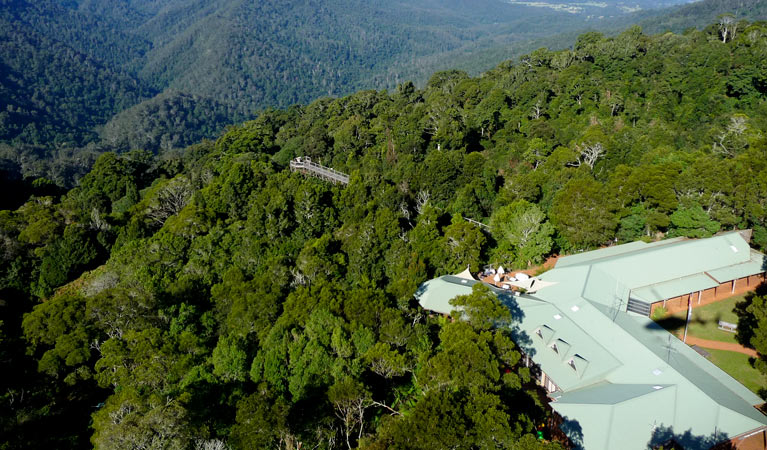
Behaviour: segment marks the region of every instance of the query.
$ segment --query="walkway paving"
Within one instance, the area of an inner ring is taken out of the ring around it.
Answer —
[[[730,351],[736,352],[748,355],[756,358],[758,355],[756,351],[736,343],[731,343],[702,339],[688,335],[686,343],[689,345],[696,345],[705,348]]]

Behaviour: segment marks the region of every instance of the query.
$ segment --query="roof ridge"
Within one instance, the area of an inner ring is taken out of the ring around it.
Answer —
[[[701,239],[693,239],[685,238],[681,239],[673,238],[649,243],[645,243],[646,245],[639,248],[628,250],[628,251],[611,255],[607,255],[597,258],[573,264],[573,266],[580,265],[594,265],[609,259],[622,259],[626,257],[634,256],[638,253],[643,253],[658,250],[671,245],[689,243],[698,241]]]

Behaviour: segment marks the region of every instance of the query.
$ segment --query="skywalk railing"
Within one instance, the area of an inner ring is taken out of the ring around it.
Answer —
[[[297,171],[306,175],[310,175],[335,183],[349,184],[349,175],[311,161],[310,157],[297,157],[290,161],[290,167],[291,171]]]

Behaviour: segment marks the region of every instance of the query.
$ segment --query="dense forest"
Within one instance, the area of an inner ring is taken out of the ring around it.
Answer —
[[[76,187],[66,192],[42,177],[30,183],[4,178],[15,190],[17,204],[0,213],[0,369],[5,376],[0,394],[0,441],[3,448],[264,448],[557,448],[551,416],[506,328],[489,328],[487,323],[510,323],[509,312],[482,289],[454,301],[470,319],[454,321],[428,315],[412,299],[418,285],[431,277],[491,262],[524,269],[555,253],[571,253],[615,243],[672,236],[705,237],[722,230],[753,228],[755,247],[767,248],[767,24],[725,18],[701,30],[647,36],[636,26],[612,38],[593,32],[580,35],[570,51],[537,50],[474,78],[459,70],[435,73],[422,90],[406,81],[390,92],[372,90],[264,113],[212,140],[158,156],[146,151],[102,154]],[[349,185],[335,185],[289,172],[287,164],[294,156],[307,156],[351,175]],[[182,99],[164,99],[130,114],[125,120],[145,121]],[[750,309],[759,348],[767,331],[761,299]],[[465,218],[489,224],[486,232]]]
[[[499,0],[428,0],[387,2],[352,0],[294,3],[269,0],[250,4],[242,1],[178,0],[159,2],[111,0],[107,1],[17,0],[0,2],[0,152],[0,165],[20,179],[45,177],[60,186],[72,187],[91,167],[99,153],[141,149],[156,153],[219,136],[226,126],[252,118],[269,106],[282,108],[330,95],[344,95],[363,89],[392,89],[407,79],[422,87],[434,71],[459,68],[475,75],[504,61],[543,46],[555,49],[570,47],[578,32],[586,28],[603,29],[613,33],[635,23],[655,32],[707,25],[723,12],[734,12],[736,17],[753,20],[767,17],[765,0],[706,0],[668,10],[655,8],[682,3],[686,0],[639,0],[627,5],[618,1],[579,3],[572,12]]]

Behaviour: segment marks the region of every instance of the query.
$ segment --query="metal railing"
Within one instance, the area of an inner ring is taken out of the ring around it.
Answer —
[[[335,183],[349,184],[349,175],[343,173],[331,168],[323,166],[317,163],[311,161],[310,157],[297,157],[290,161],[290,167],[291,171],[298,171],[302,173],[310,175]]]
[[[481,228],[485,229],[489,231],[491,228],[491,227],[483,223],[473,219],[464,217],[464,221],[465,220]]]

